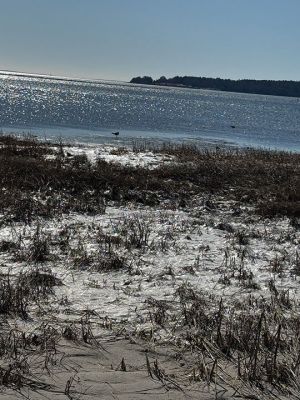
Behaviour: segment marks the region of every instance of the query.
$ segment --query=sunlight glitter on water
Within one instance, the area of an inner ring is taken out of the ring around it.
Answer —
[[[121,131],[123,137],[182,141],[187,140],[207,140],[233,142],[238,145],[273,148],[300,151],[300,128],[298,122],[300,118],[300,110],[298,98],[292,98],[200,90],[154,87],[126,84],[126,83],[65,80],[0,74],[0,128],[25,130],[43,136],[64,136],[82,141],[102,142],[109,132],[115,130]]]

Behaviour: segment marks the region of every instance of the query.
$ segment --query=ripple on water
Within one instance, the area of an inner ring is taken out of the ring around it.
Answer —
[[[166,132],[175,132],[182,135],[191,135],[195,138],[209,138],[235,142],[241,145],[265,146],[300,151],[300,127],[298,123],[300,116],[299,100],[295,98],[255,95],[187,89],[151,87],[107,82],[82,82],[0,74],[0,127],[20,127],[24,128],[53,127],[75,128],[88,131],[109,129],[127,131],[150,132],[160,132],[163,139]],[[230,128],[234,125],[235,129]]]

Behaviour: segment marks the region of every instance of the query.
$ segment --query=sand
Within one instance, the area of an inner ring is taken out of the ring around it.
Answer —
[[[250,206],[241,204],[237,209],[232,202],[217,196],[204,195],[201,201],[186,207],[150,207],[133,204],[118,206],[108,202],[104,214],[94,215],[73,213],[49,220],[39,219],[26,226],[21,223],[0,227],[0,239],[13,241],[22,234],[22,248],[27,249],[38,228],[43,236],[51,238],[51,256],[40,268],[50,268],[63,285],[55,287],[55,293],[46,303],[30,306],[30,319],[26,321],[11,317],[8,321],[7,331],[15,329],[28,333],[47,325],[60,332],[72,323],[80,334],[82,317],[90,315],[86,326],[91,327],[92,335],[87,341],[58,338],[45,364],[45,354],[29,354],[31,379],[39,384],[39,388],[25,386],[18,390],[2,387],[1,396],[8,399],[26,398],[33,399],[155,399],[229,399],[235,397],[270,399],[272,396],[248,385],[235,382],[229,361],[221,355],[214,370],[214,378],[207,381],[195,377],[195,366],[199,360],[177,343],[183,339],[182,331],[176,332],[177,312],[181,308],[175,293],[183,285],[188,285],[211,296],[221,296],[226,304],[242,301],[252,294],[259,298],[263,296],[270,297],[270,280],[275,279],[278,290],[288,290],[291,298],[298,300],[300,296],[299,276],[293,275],[300,239],[300,231],[291,225],[288,218],[263,219],[255,214]],[[99,157],[106,161],[127,165],[154,168],[162,163],[170,163],[174,161],[172,156],[143,151],[138,153],[109,146],[73,146],[66,149],[68,157],[85,154],[94,163]],[[99,232],[115,237],[130,235],[130,230],[135,223],[149,231],[144,244],[139,248],[115,248],[119,257],[126,257],[126,269],[103,272],[96,271]],[[13,276],[32,268],[31,263],[13,259],[10,254],[1,253],[2,273],[10,272]],[[153,323],[155,303],[165,305],[171,321],[164,326]],[[253,278],[249,286],[226,274],[240,264]],[[56,245],[64,231],[69,233],[69,252],[64,252]],[[274,273],[275,260],[281,260],[284,269],[279,275]],[[74,260],[84,256],[87,260],[74,269]],[[205,363],[212,368],[214,357]]]

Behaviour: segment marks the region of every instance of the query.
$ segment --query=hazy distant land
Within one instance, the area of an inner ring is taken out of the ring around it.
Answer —
[[[225,91],[244,93],[296,97],[300,97],[300,81],[292,81],[282,80],[278,81],[272,80],[258,80],[246,79],[236,80],[216,78],[185,76],[176,76],[172,78],[167,78],[163,76],[156,80],[149,76],[145,76],[141,77],[135,77],[131,79],[130,83],[168,86],[181,87],[200,89],[207,89]]]

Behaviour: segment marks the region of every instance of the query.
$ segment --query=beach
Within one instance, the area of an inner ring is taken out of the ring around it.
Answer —
[[[0,289],[1,344],[0,349],[0,390],[5,398],[110,399],[215,399],[250,398],[255,399],[298,398],[299,387],[300,209],[300,154],[288,152],[214,147],[207,149],[185,144],[156,144],[138,142],[126,145],[117,142],[108,144],[71,144],[60,142],[44,142],[31,137],[17,137],[1,135],[0,146],[2,192],[0,198],[0,256],[1,266]]]

